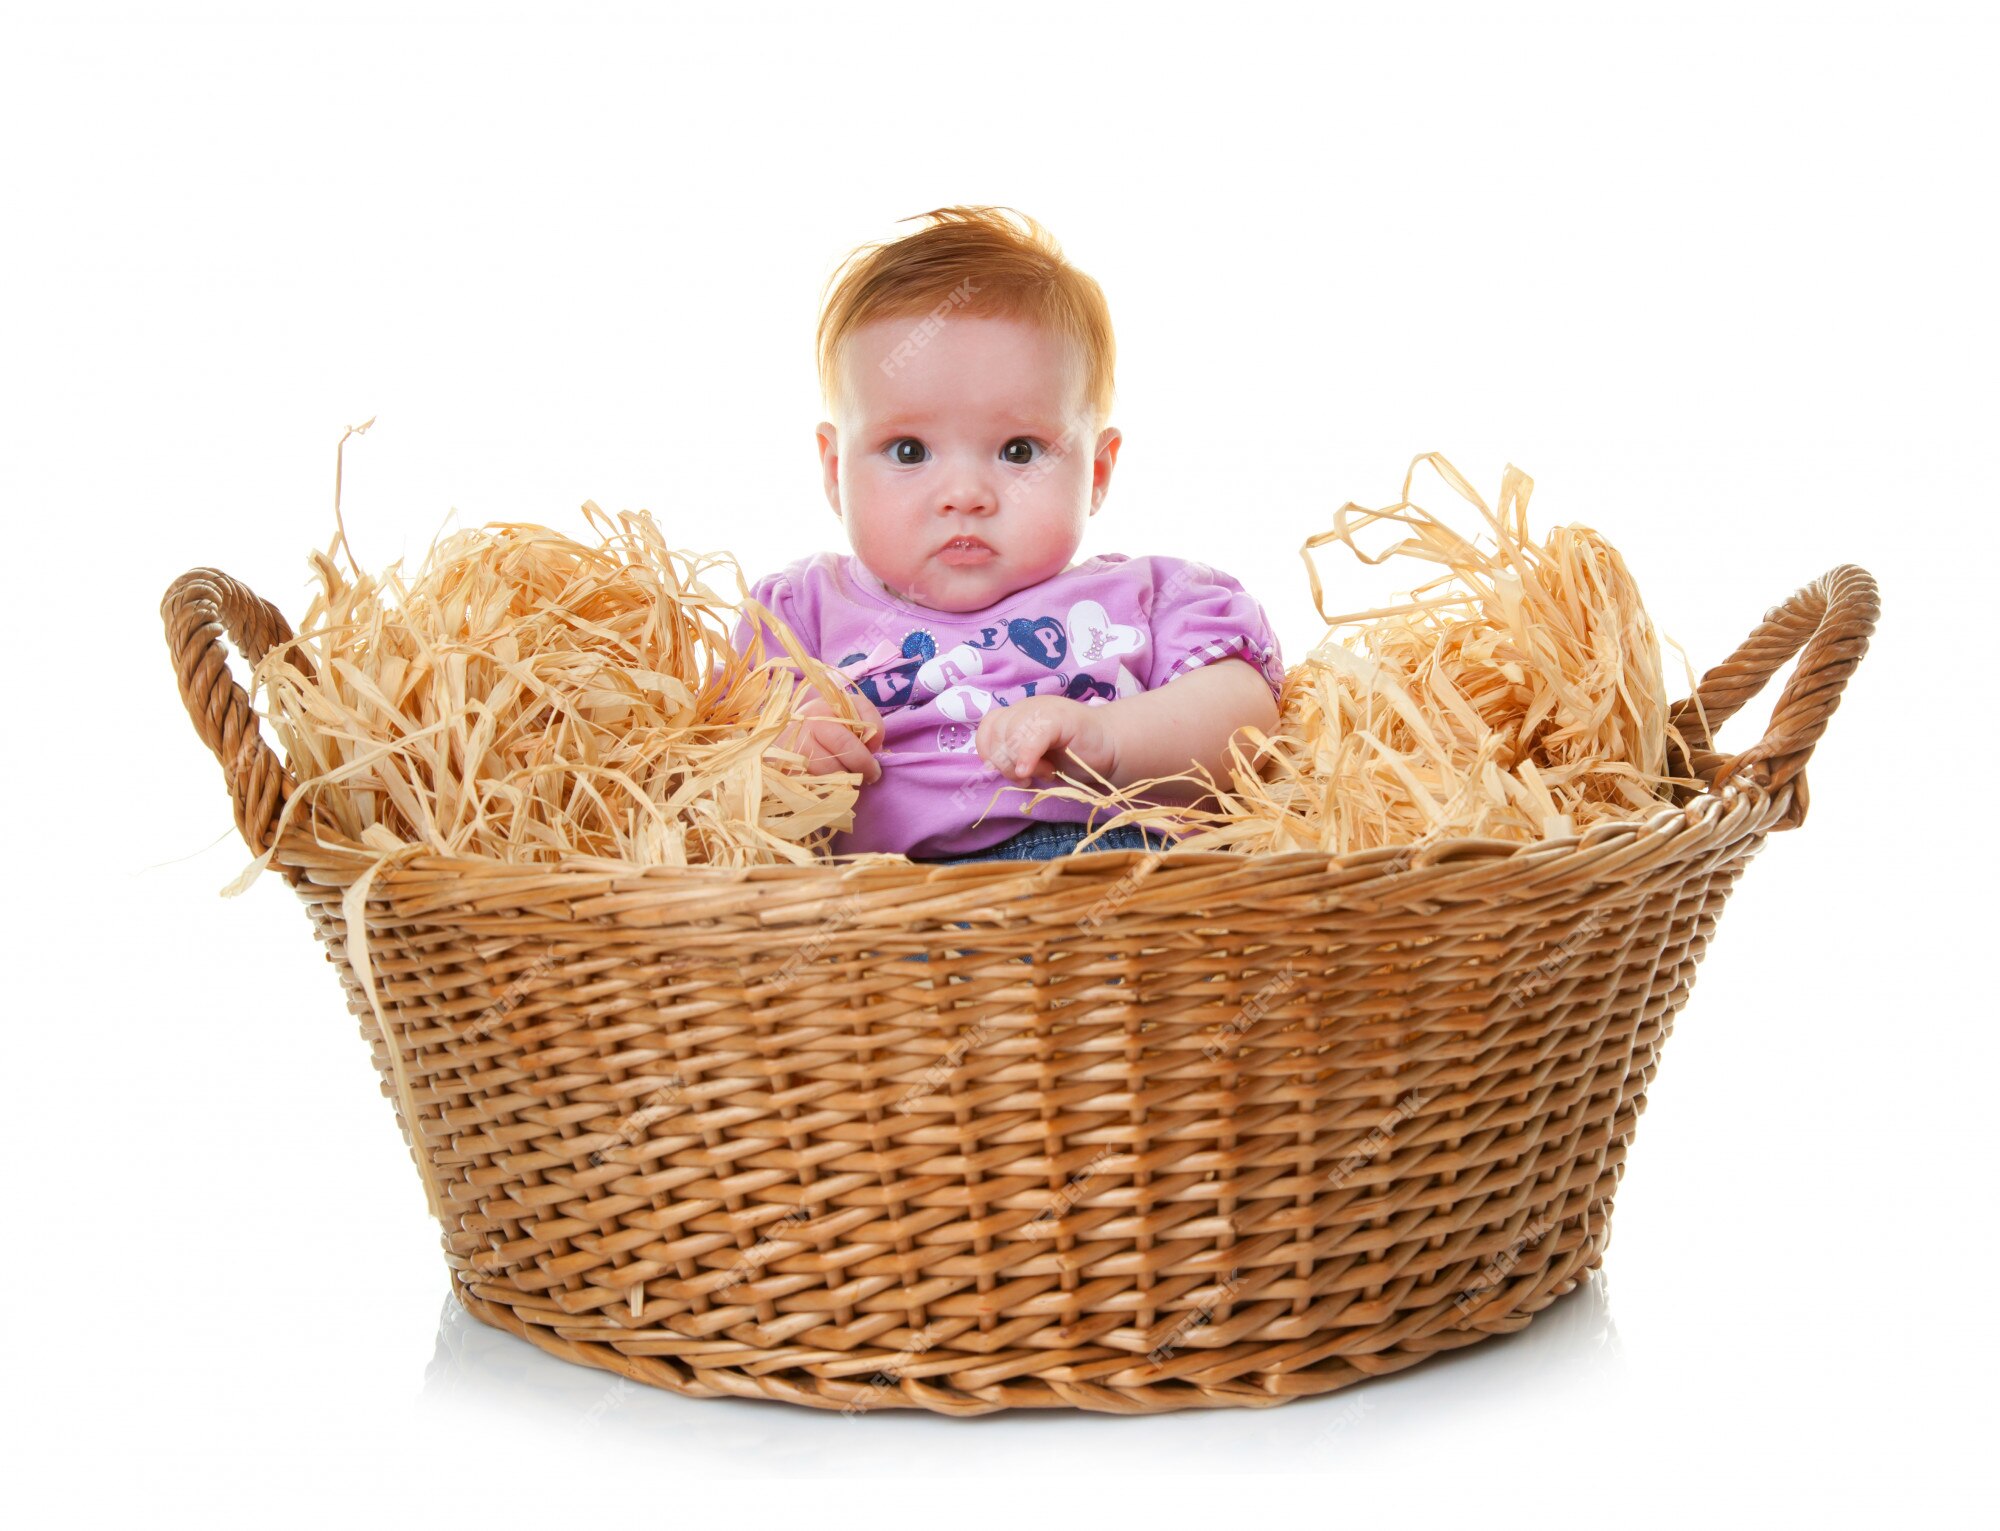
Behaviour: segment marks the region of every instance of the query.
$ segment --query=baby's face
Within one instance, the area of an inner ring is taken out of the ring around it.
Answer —
[[[1098,430],[1082,405],[1082,371],[1057,337],[1022,320],[951,313],[939,321],[923,317],[876,321],[853,332],[842,356],[846,394],[839,422],[821,422],[818,435],[826,492],[859,560],[901,598],[938,611],[980,609],[1066,569],[1108,487],[1121,435],[1114,427]],[[983,542],[991,552],[967,554],[950,549],[955,538]]]

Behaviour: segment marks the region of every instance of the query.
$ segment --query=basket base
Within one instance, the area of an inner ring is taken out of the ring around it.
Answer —
[[[1482,1308],[1490,1317],[1407,1339],[1371,1353],[1325,1355],[1301,1366],[1298,1358],[1311,1350],[1298,1344],[1271,1345],[1268,1370],[1246,1369],[1240,1356],[1231,1363],[1232,1379],[1209,1384],[1185,1379],[1133,1387],[1028,1376],[973,1389],[960,1389],[911,1378],[893,1386],[822,1377],[802,1367],[756,1373],[738,1365],[705,1367],[673,1358],[627,1355],[613,1345],[546,1323],[525,1321],[513,1307],[481,1296],[461,1279],[453,1279],[452,1292],[467,1312],[488,1325],[514,1335],[565,1361],[620,1374],[634,1382],[694,1398],[732,1397],[769,1400],[846,1413],[911,1407],[952,1416],[973,1416],[1021,1408],[1069,1408],[1109,1414],[1147,1415],[1199,1408],[1264,1408],[1340,1390],[1359,1382],[1404,1370],[1432,1356],[1524,1328],[1534,1315],[1571,1291],[1602,1262],[1609,1224],[1607,1216],[1566,1256],[1496,1292]]]

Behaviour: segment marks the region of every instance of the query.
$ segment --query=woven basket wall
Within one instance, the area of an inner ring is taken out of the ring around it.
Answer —
[[[1731,759],[1715,754],[1688,701],[1675,712],[1695,751],[1674,768],[1712,783],[1647,817],[1532,846],[1474,839],[1347,856],[1100,852],[1041,863],[693,870],[523,866],[421,855],[393,862],[289,828],[273,860],[304,903],[342,982],[440,1224],[455,1293],[469,1311],[560,1356],[690,1396],[760,1396],[846,1412],[910,1406],[955,1414],[1052,1405],[1121,1413],[1276,1403],[1330,1391],[1521,1326],[1602,1260],[1624,1160],[1664,1043],[1736,879],[1770,833],[1804,821],[1806,762],[1873,630],[1879,603],[1871,576],[1849,564],[1796,593],[1699,686],[1711,730],[1799,654],[1763,742]],[[223,631],[251,661],[293,635],[278,611],[214,570],[176,580],[161,607],[184,701],[223,767],[244,839],[259,852],[292,785],[226,666]],[[350,963],[342,901],[363,875],[373,999]]]

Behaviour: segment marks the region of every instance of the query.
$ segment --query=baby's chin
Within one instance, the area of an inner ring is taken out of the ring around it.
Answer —
[[[1072,567],[1074,560],[1052,568],[1044,558],[1024,572],[1015,559],[1004,556],[974,565],[949,565],[936,560],[901,579],[875,570],[878,579],[907,603],[942,612],[955,613],[982,610],[1039,585]]]
[[[969,568],[943,565],[901,577],[872,570],[887,588],[905,602],[942,612],[963,612],[984,609],[1040,582],[1038,578],[1023,578],[1018,571],[999,570],[991,563]]]

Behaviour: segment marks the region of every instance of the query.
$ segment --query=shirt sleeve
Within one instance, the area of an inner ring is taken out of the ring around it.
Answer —
[[[791,630],[800,646],[811,656],[818,658],[817,634],[803,607],[791,570],[782,570],[760,578],[749,589],[749,597],[759,602]],[[799,673],[799,667],[791,661],[770,622],[760,617],[754,621],[747,606],[740,611],[731,636],[731,647],[747,657],[751,655],[755,638],[761,636],[764,644],[763,657]]]
[[[1281,695],[1286,673],[1278,639],[1264,608],[1232,576],[1199,562],[1155,557],[1152,614],[1153,656],[1145,687],[1155,690],[1190,670],[1225,659],[1241,658],[1256,668],[1272,688],[1274,699]]]

